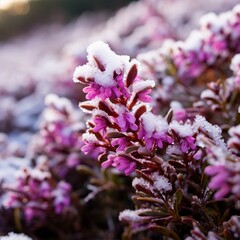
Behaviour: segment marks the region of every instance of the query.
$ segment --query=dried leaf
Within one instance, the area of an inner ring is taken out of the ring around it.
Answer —
[[[107,138],[119,138],[127,136],[126,135],[120,132],[110,132],[107,134]]]
[[[168,123],[170,123],[172,121],[173,115],[173,109],[170,109],[166,115],[165,118]]]
[[[141,115],[147,111],[147,109],[145,105],[143,105],[137,109],[135,113],[135,118],[138,119],[142,116]]]
[[[133,82],[137,75],[137,68],[136,64],[134,64],[129,71],[126,79],[126,87],[129,87]]]
[[[98,68],[99,68],[99,70],[103,72],[104,70],[105,72],[105,67],[101,62],[101,61],[94,56],[93,55],[93,59],[94,59],[96,63]]]
[[[118,114],[104,102],[102,101],[100,101],[99,104],[99,106],[98,106],[100,110],[101,110],[107,113],[108,115],[116,117],[118,116]]]
[[[95,109],[96,109],[96,107],[92,105],[85,104],[83,103],[84,104],[79,104],[79,107],[85,109],[89,111],[91,111]]]
[[[139,147],[137,146],[129,146],[131,147],[127,147],[125,150],[125,153],[128,154],[138,150]]]

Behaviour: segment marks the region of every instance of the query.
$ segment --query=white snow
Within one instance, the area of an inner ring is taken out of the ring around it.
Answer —
[[[99,41],[90,45],[87,49],[88,54],[87,59],[88,59],[88,63],[82,66],[77,67],[74,73],[73,78],[74,82],[79,82],[78,77],[82,77],[86,79],[89,78],[93,78],[96,83],[102,86],[107,87],[115,86],[116,83],[113,77],[113,72],[120,73],[125,71],[128,65],[130,58],[127,56],[118,55],[110,49],[109,45],[101,41]],[[101,64],[104,69],[99,69],[96,60]]]
[[[171,101],[170,106],[173,110],[183,109],[183,107],[181,103],[177,101]]]
[[[218,100],[218,96],[215,94],[214,93],[214,92],[209,89],[207,89],[202,92],[200,97],[202,98],[200,99],[213,99]]]
[[[67,110],[72,109],[72,106],[70,101],[66,98],[60,97],[55,94],[48,94],[45,98],[45,104],[48,106],[53,106],[59,110],[61,111],[65,109]]]
[[[238,54],[234,56],[231,61],[230,68],[235,74],[236,74],[240,73],[240,54]]]
[[[146,217],[142,217],[138,215],[138,210],[127,210],[129,209],[125,210],[121,212],[120,212],[119,216],[119,220],[121,221],[134,222],[140,222],[145,219],[146,219]]]
[[[32,240],[32,238],[30,238],[27,236],[23,234],[17,234],[10,232],[12,233],[8,233],[8,236],[6,236],[0,237],[0,240]]]
[[[200,18],[200,24],[202,28],[206,30],[210,28],[211,30],[211,32],[216,33],[220,31],[221,25],[221,21],[219,21],[219,16],[212,12],[211,12],[207,14],[206,14]]]
[[[165,177],[161,175],[157,172],[153,172],[149,177],[153,180],[153,185],[149,182],[142,178],[134,178],[132,184],[132,185],[135,189],[137,185],[143,186],[144,188],[148,189],[153,192],[157,190],[161,192],[165,192],[170,191],[172,190],[172,186],[168,179]]]
[[[226,149],[226,144],[225,144],[223,139],[222,138],[222,131],[220,127],[219,126],[210,124],[203,116],[197,115],[194,122],[193,127],[194,131],[196,131],[196,132],[200,129],[201,129],[207,133],[210,138],[212,138],[212,139],[216,145],[221,147],[224,149]]]
[[[151,137],[154,131],[162,132],[166,132],[168,129],[168,124],[166,120],[160,116],[157,116],[150,112],[145,112],[141,117],[142,122],[145,130],[147,132],[147,136],[150,137]]]
[[[95,135],[91,133],[86,132],[86,134],[85,132],[82,136],[82,139],[90,143],[95,143],[99,142]]]
[[[170,191],[172,190],[172,186],[167,178],[163,176],[162,176],[158,174],[160,173],[156,172],[152,174],[151,177],[154,182],[153,186],[158,190],[160,191],[167,192],[165,191]]]
[[[29,159],[21,158],[17,158],[13,157],[15,158],[3,159],[0,162],[0,170],[1,168],[0,175],[0,181],[4,181],[6,183],[11,183],[15,181],[15,176],[19,169],[26,167],[30,165],[30,163]]]
[[[50,172],[42,171],[40,169],[34,168],[24,168],[28,171],[27,172],[31,177],[40,181],[42,181],[47,178],[50,178],[51,176]],[[25,169],[21,169],[16,173],[16,177],[24,177],[25,179],[26,173],[24,170]]]
[[[179,134],[179,136],[183,138],[188,136],[192,136],[193,134],[193,129],[191,124],[189,123],[181,124],[175,120],[170,123],[169,128],[170,129],[174,130],[175,132]]]
[[[143,81],[140,81],[133,83],[132,88],[133,86],[133,92],[137,93],[145,89],[153,88],[155,85],[155,81],[153,80],[147,80]]]
[[[186,40],[183,45],[183,49],[189,51],[196,51],[200,50],[201,47],[203,42],[203,35],[201,31],[200,31],[195,30],[191,32],[189,37]]]

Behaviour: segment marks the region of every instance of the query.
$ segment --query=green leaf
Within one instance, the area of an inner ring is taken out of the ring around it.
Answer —
[[[166,204],[160,199],[151,197],[136,197],[136,200],[141,202],[150,203],[154,203],[162,206],[162,205]]]
[[[183,192],[181,188],[179,188],[174,194],[175,200],[174,205],[174,209],[177,214],[178,214],[178,213],[180,206],[183,196]]]
[[[152,210],[147,209],[140,212],[142,213],[139,213],[139,216],[147,216],[154,217],[158,217],[160,218],[169,216],[169,214],[165,209],[161,209],[160,211],[160,209]]]

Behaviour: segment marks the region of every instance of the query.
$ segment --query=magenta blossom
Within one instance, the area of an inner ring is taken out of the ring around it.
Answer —
[[[135,161],[126,156],[121,156],[109,155],[108,158],[108,160],[102,163],[102,167],[105,168],[112,166],[117,168],[120,172],[124,172],[126,174],[124,175],[129,175],[135,170],[137,165]]]
[[[129,140],[128,140],[124,137],[120,138],[116,138],[111,141],[111,145],[114,146],[118,146],[116,150],[119,151],[124,151],[129,144]]]
[[[164,141],[166,143],[172,144],[171,143],[173,142],[172,138],[168,135],[168,124],[166,120],[161,117],[157,117],[151,113],[149,112],[144,114],[143,114],[141,118],[141,124],[139,129],[138,138],[141,139],[143,138],[145,142],[147,150],[148,149],[149,150],[153,149],[156,144],[159,148],[163,148]]]
[[[121,131],[125,132],[129,129],[134,130],[132,131],[136,131],[138,128],[138,127],[135,123],[136,119],[134,115],[130,112],[127,112],[127,111],[123,113],[117,117],[117,122],[119,126],[121,129]]]

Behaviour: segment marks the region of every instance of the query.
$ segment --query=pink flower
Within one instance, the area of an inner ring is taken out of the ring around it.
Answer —
[[[147,90],[142,91],[137,94],[138,98],[138,100],[142,101],[143,102],[152,102],[152,97],[148,95],[150,94],[152,90],[151,89],[147,89]]]
[[[192,149],[190,150],[195,150],[196,148],[195,142],[195,138],[191,136],[187,136],[189,137],[186,137],[180,140],[180,148],[183,153],[185,153],[189,150]]]
[[[132,161],[129,157],[125,156],[121,156],[109,155],[108,158],[108,160],[102,163],[102,167],[105,168],[112,166],[117,168],[120,172],[124,172],[126,174],[124,175],[129,175],[135,170],[137,165],[135,161]]]
[[[97,132],[103,129],[105,130],[107,126],[107,122],[104,117],[96,116],[95,116],[93,120],[95,124],[95,127],[93,129],[94,132]]]
[[[149,112],[142,115],[141,122],[138,133],[138,139],[144,139],[146,146],[147,150],[151,150],[156,146],[160,147],[158,148],[163,148],[164,144],[164,142],[167,143],[171,144],[173,141],[171,137],[167,134],[168,132],[168,124],[166,120],[161,117],[157,117],[151,113]]]
[[[138,128],[138,127],[135,123],[136,119],[134,115],[130,112],[126,112],[128,111],[125,112],[117,117],[117,123],[121,129],[121,131],[125,132],[129,129],[134,130],[132,131],[136,131]]]
[[[129,144],[129,142],[126,138],[122,137],[123,138],[116,138],[111,141],[111,145],[114,146],[118,146],[116,150],[119,151],[124,151],[125,149]]]

